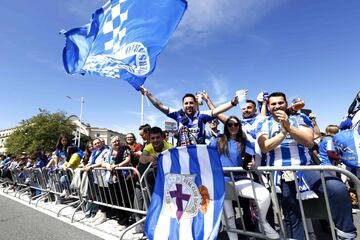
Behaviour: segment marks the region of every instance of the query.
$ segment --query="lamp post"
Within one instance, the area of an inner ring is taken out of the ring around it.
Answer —
[[[72,100],[80,100],[80,113],[79,118],[80,124],[76,133],[75,140],[75,145],[77,141],[77,146],[80,147],[81,133],[81,129],[82,119],[83,111],[84,97],[82,97],[79,99],[73,99],[73,98],[69,96],[65,96],[69,99]]]

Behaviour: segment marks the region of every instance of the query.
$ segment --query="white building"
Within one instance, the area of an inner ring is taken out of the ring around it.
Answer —
[[[110,144],[110,139],[114,136],[119,136],[122,142],[126,141],[125,140],[125,135],[121,133],[105,128],[91,127],[90,124],[87,124],[83,122],[80,123],[80,119],[75,115],[71,115],[68,119],[72,121],[77,127],[77,132],[73,134],[76,136],[75,142],[77,142],[77,140],[79,136],[79,129],[82,135],[84,135],[88,136],[92,139],[99,138],[101,138],[105,140],[105,144]],[[81,142],[81,137],[80,140]]]
[[[14,132],[16,128],[8,128],[10,129],[6,129],[0,130],[0,154],[6,153],[5,142],[6,144],[6,139]]]
[[[100,138],[104,139],[105,140],[105,144],[109,145],[110,143],[111,138],[114,136],[119,136],[121,140],[121,143],[124,143],[125,139],[125,134],[120,133],[115,131],[109,130],[111,129],[103,128],[91,127],[90,130],[90,135],[89,135],[91,139]]]

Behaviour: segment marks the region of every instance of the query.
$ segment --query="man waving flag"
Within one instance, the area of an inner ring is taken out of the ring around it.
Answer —
[[[156,58],[168,42],[171,35],[175,30],[182,17],[187,6],[186,0],[110,0],[101,8],[96,11],[93,15],[90,23],[82,27],[72,29],[64,33],[66,37],[66,45],[63,51],[63,61],[66,72],[72,74],[77,73],[84,74],[86,73],[115,78],[119,78],[128,81],[132,86],[138,90],[148,76],[153,72],[156,62]]]

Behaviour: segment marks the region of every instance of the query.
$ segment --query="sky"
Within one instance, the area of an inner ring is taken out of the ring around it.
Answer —
[[[185,93],[206,90],[214,103],[219,104],[230,100],[238,89],[248,89],[249,99],[256,99],[257,94],[262,91],[283,91],[289,100],[297,96],[305,100],[306,107],[315,112],[321,131],[329,124],[338,124],[346,113],[360,86],[360,1],[356,0],[343,1],[283,0],[188,0],[188,7],[179,26],[163,52],[159,55],[155,71],[146,81],[144,86],[166,105],[175,108],[181,108],[181,98]],[[121,80],[89,75],[67,75],[63,67],[62,52],[65,42],[64,36],[59,34],[61,29],[69,30],[89,23],[92,13],[106,2],[105,0],[38,0],[34,1],[22,0],[6,0],[1,3],[0,28],[0,88],[1,94],[0,129],[15,127],[21,120],[30,118],[39,113],[39,108],[46,109],[52,112],[63,111],[70,115],[80,113],[80,98],[84,96],[83,121],[94,127],[104,127],[124,133],[131,132],[136,133],[141,121],[141,95],[126,82]],[[170,120],[145,100],[144,113],[146,123],[163,127],[164,121]],[[241,116],[240,108],[237,106],[225,114]],[[200,110],[208,110],[203,105]]]

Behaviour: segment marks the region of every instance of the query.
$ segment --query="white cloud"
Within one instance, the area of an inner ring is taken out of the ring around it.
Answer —
[[[69,0],[65,2],[64,3],[69,11],[75,15],[73,16],[79,16],[77,17],[83,18],[90,19],[93,13],[107,2],[106,0],[91,0],[93,1],[85,0]]]
[[[144,112],[144,123],[147,123],[151,125],[152,126],[157,126],[162,127],[163,123],[167,117],[161,112],[158,110],[153,108],[151,109],[145,109]],[[131,124],[127,126],[124,126],[121,128],[130,130],[132,131],[138,129],[139,125],[140,127],[141,116],[141,112],[131,111],[126,111],[126,114],[129,114],[134,115],[138,117],[138,125],[134,124]]]
[[[213,96],[209,95],[215,105],[217,105],[226,102],[227,100],[228,102],[230,97],[228,97],[229,93],[229,90],[225,80],[221,77],[217,76],[213,73],[212,72],[208,72],[210,76],[210,81],[212,92],[215,95]]]
[[[158,98],[161,102],[167,106],[172,108],[179,109],[181,108],[181,98],[179,94],[179,92],[172,88],[166,90],[156,94],[156,98]]]
[[[38,64],[46,65],[47,66],[58,71],[64,72],[65,71],[62,65],[60,65],[45,57],[40,54],[33,52],[28,52],[27,54],[26,52],[26,57],[32,61]]]
[[[220,0],[222,1],[214,0],[188,0],[188,8],[183,17],[178,29],[175,34],[175,38],[181,38],[180,44],[188,43],[199,44],[204,44],[204,41],[210,41],[211,37],[220,31],[224,33],[224,31],[230,34],[241,34],[240,30],[244,27],[254,24],[263,18],[267,13],[283,4],[287,0]]]

